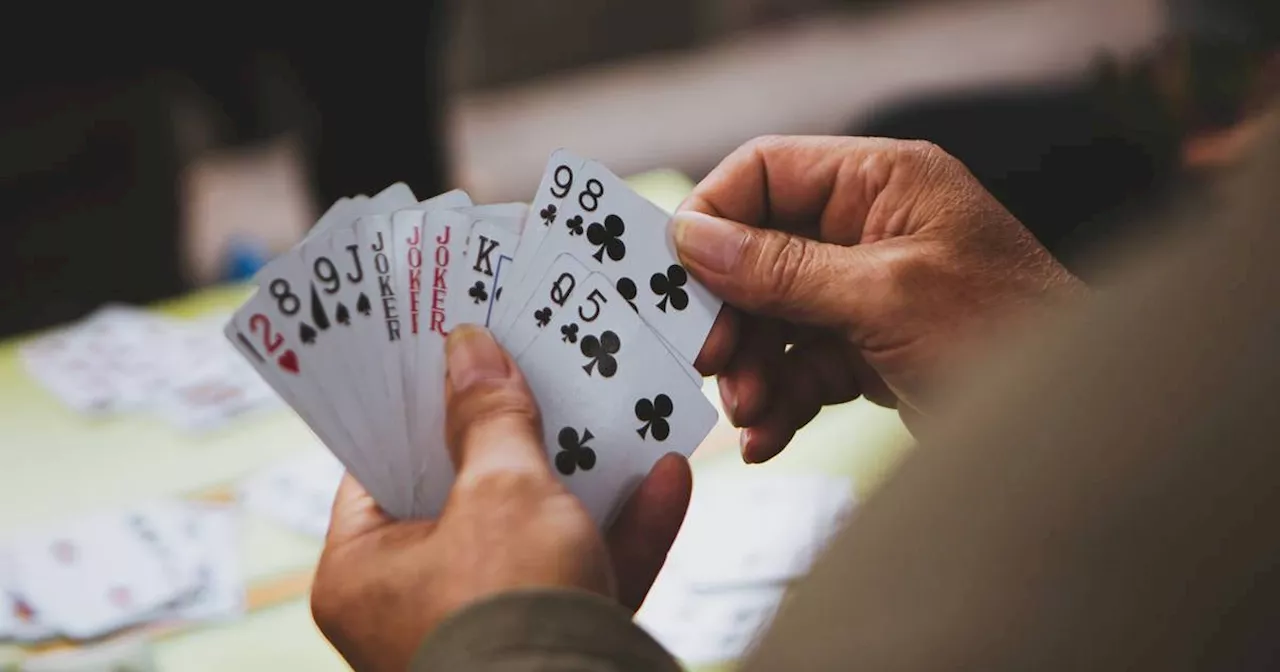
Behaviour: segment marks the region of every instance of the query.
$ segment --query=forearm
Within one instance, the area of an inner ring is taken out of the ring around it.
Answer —
[[[415,672],[428,672],[466,670],[480,672],[519,672],[537,670],[569,670],[585,672],[664,671],[678,672],[681,668],[659,644],[632,622],[630,613],[610,600],[585,592],[547,589],[507,593],[468,607],[441,624],[421,645],[410,668]]]

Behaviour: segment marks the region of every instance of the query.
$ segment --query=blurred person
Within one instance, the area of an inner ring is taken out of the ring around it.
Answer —
[[[396,181],[405,181],[419,194],[439,193],[447,188],[443,131],[445,3],[429,0],[387,12],[373,6],[357,11],[320,2],[301,11],[269,3],[249,13],[118,6],[79,7],[71,23],[53,6],[31,7],[22,28],[0,45],[0,55],[9,65],[0,77],[0,307],[0,334],[41,327],[81,316],[106,301],[145,303],[188,290],[178,252],[182,236],[179,176],[202,156],[189,154],[175,136],[174,99],[194,86],[214,105],[214,150],[254,145],[286,133],[302,131],[315,194],[324,205],[355,193],[373,193]]]
[[[851,134],[929,140],[962,160],[985,186],[1074,271],[1085,272],[1077,262],[1137,226],[1161,221],[1165,218],[1139,215],[1166,207],[1176,195],[1179,208],[1192,207],[1187,192],[1209,199],[1201,190],[1206,174],[1232,162],[1256,129],[1258,113],[1280,88],[1280,4],[1270,0],[1165,0],[1170,34],[1148,53],[1126,63],[1103,57],[1084,80],[1031,86],[1005,86],[914,98],[889,105],[851,127]]]
[[[696,364],[704,374],[718,374],[727,415],[743,432],[743,459],[757,463],[775,456],[821,407],[862,397],[898,409],[924,442],[860,510],[784,606],[745,670],[1153,670],[1269,668],[1280,651],[1274,625],[1280,615],[1280,450],[1270,407],[1280,393],[1280,264],[1279,126],[1263,148],[1205,234],[1148,246],[1104,292],[1087,290],[954,157],[927,143],[855,138],[764,138],[739,149],[701,182],[673,220],[677,250],[689,271],[727,302]],[[689,501],[692,477],[678,455],[660,461],[604,537],[547,467],[536,406],[514,362],[486,331],[464,325],[449,335],[446,348],[447,444],[458,478],[438,520],[391,521],[350,476],[339,490],[312,594],[312,611],[322,632],[357,670],[680,670],[678,664],[630,619],[663,563]]]

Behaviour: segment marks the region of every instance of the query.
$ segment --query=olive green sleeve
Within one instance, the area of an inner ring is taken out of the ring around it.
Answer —
[[[682,669],[666,650],[632,621],[632,614],[612,601],[596,595],[580,591],[547,589],[506,593],[470,606],[448,619],[423,641],[411,665],[412,672],[455,672],[459,670],[482,672],[570,671],[593,672],[676,672]]]

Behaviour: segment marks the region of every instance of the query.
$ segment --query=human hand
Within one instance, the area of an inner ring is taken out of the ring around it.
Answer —
[[[704,375],[719,374],[720,392],[730,420],[742,430],[743,459],[760,463],[776,455],[825,405],[843,403],[861,395],[880,405],[897,408],[908,423],[929,411],[930,384],[958,344],[1025,309],[1047,303],[1054,296],[1081,293],[1084,287],[955,159],[929,143],[838,137],[765,137],[737,149],[697,186],[675,218],[676,247],[688,270],[726,303],[695,365]]]
[[[693,481],[683,456],[669,455],[660,460],[620,513],[605,540],[579,501],[550,473],[543,446],[538,408],[514,362],[485,330],[464,325],[451,332],[446,344],[447,442],[457,477],[439,520],[396,521],[389,518],[354,479],[345,476],[335,500],[330,527],[312,590],[311,607],[318,627],[354,668],[361,670],[405,670],[418,644],[446,617],[473,602],[511,590],[542,587],[580,589],[615,598],[634,611],[640,605],[664,561],[686,512]]]

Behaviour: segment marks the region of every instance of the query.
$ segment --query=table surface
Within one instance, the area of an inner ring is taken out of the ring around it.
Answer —
[[[0,539],[21,528],[98,509],[120,508],[153,497],[229,492],[236,481],[258,468],[287,457],[324,449],[295,414],[286,409],[255,414],[206,435],[188,435],[144,414],[92,420],[68,410],[26,375],[16,351],[25,337],[0,343],[0,500]],[[242,516],[242,564],[250,586],[250,613],[234,622],[152,634],[158,669],[177,672],[298,669],[337,670],[348,669],[315,629],[305,598],[310,575],[319,554],[320,542],[248,514]],[[765,466],[747,467],[737,458],[737,432],[722,421],[693,456],[694,473],[747,471],[818,472],[849,475],[860,499],[876,486],[912,444],[896,414],[860,401],[826,410],[798,435],[786,452]],[[238,286],[206,290],[157,308],[179,318],[232,310],[251,290]],[[686,177],[662,170],[630,179],[637,190],[670,211],[691,189]],[[0,667],[29,655],[17,646],[0,645]],[[708,380],[705,390],[715,399],[715,384]]]

